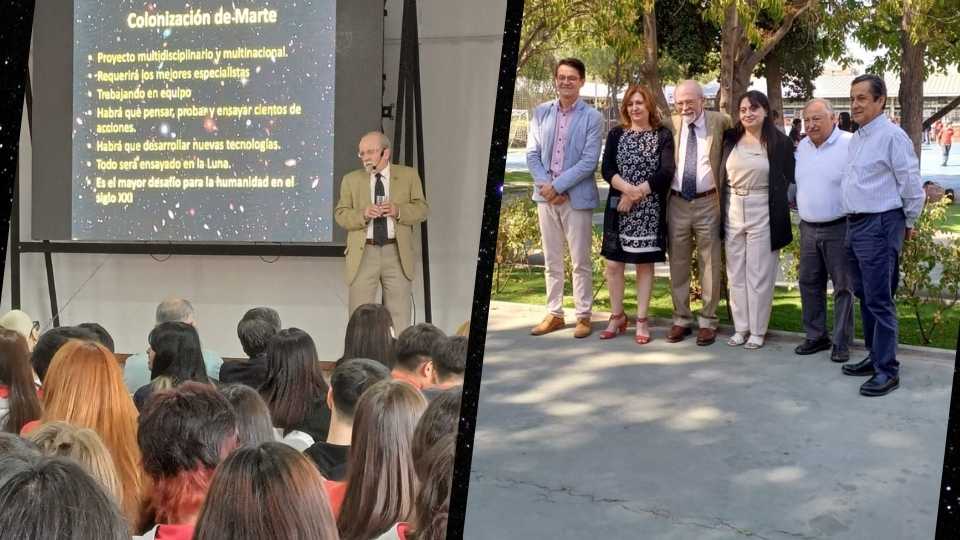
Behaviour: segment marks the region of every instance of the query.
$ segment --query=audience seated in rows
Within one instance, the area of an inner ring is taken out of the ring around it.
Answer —
[[[144,485],[140,451],[137,442],[137,410],[124,384],[120,367],[114,355],[101,344],[88,341],[72,340],[61,347],[54,356],[43,383],[43,412],[40,423],[63,421],[76,426],[93,429],[102,439],[112,456],[123,490],[123,496],[120,506],[129,523],[136,524]],[[22,434],[27,434],[37,427],[35,422],[26,424]]]
[[[237,447],[237,421],[232,405],[213,386],[190,381],[174,388],[160,391],[149,399],[139,421],[138,441],[143,457],[143,468],[152,481],[147,518],[143,525],[154,526],[144,538],[189,540],[207,494],[214,471],[218,464]]]
[[[361,395],[371,386],[379,382],[390,378],[390,373],[381,363],[368,359],[352,359],[343,362],[335,368],[331,376],[330,388],[327,395],[326,402],[331,411],[330,427],[326,439],[315,443],[305,450],[305,454],[313,460],[324,478],[335,481],[341,481],[345,478],[347,458],[351,443],[356,407]]]
[[[248,310],[241,319],[237,327],[237,334],[244,354],[248,357],[247,361],[226,361],[220,371],[220,381],[224,383],[240,383],[259,390],[266,378],[266,352],[269,341],[282,328],[279,315],[273,308],[259,307]]]
[[[338,362],[349,359],[358,358],[367,358],[378,361],[392,370],[395,363],[395,332],[389,311],[382,304],[363,304],[356,309],[349,319],[345,334],[343,354]]]
[[[306,332],[297,328],[280,330],[270,341],[266,352],[267,368],[267,378],[259,390],[270,411],[273,424],[278,430],[282,441],[302,451],[317,441],[326,440],[330,422],[330,409],[326,406],[327,385],[323,378],[314,341]]]
[[[219,466],[213,480],[195,530],[194,540],[258,540],[267,539],[338,540],[339,536],[326,494],[322,486],[322,477],[310,461],[297,451],[284,444],[269,442],[252,448],[242,448],[235,451]]]
[[[167,322],[182,322],[196,327],[197,314],[192,304],[187,300],[179,298],[170,298],[160,303],[156,309],[155,320],[155,326]],[[147,352],[141,352],[127,358],[124,370],[124,380],[131,394],[152,381]],[[202,353],[207,375],[210,379],[219,380],[221,367],[223,363],[222,357],[212,352],[204,350]]]
[[[149,347],[147,353],[151,376],[151,382],[137,389],[134,395],[134,402],[139,410],[143,409],[145,403],[155,391],[171,388],[188,381],[210,384],[205,367],[199,335],[193,326],[182,322],[163,322],[154,327],[148,337]]]
[[[36,445],[41,453],[47,456],[67,458],[77,463],[100,484],[118,506],[123,499],[122,485],[109,450],[95,431],[91,429],[78,427],[62,421],[55,421],[44,424],[30,433],[28,439]]]
[[[341,488],[334,483],[327,483],[342,540],[369,540],[382,534],[398,522],[410,520],[418,484],[412,461],[411,444],[416,424],[427,406],[426,400],[418,390],[406,382],[391,380],[384,380],[370,387],[358,401],[348,460],[346,479]],[[336,500],[342,488],[342,501]]]
[[[276,431],[273,426],[269,408],[257,391],[244,384],[227,384],[220,387],[221,392],[231,404],[237,416],[238,440],[238,446],[245,447],[255,447],[266,442],[273,442],[278,440]]]
[[[24,451],[0,457],[0,530],[4,539],[113,540],[130,540],[129,526],[116,504],[98,483],[75,462],[64,458],[46,457],[34,451]]]
[[[18,434],[24,425],[41,417],[42,411],[41,405],[34,382],[34,376],[30,361],[30,355],[25,338],[17,332],[9,329],[0,329],[0,431]]]
[[[433,384],[434,380],[434,369],[431,357],[432,351],[439,341],[446,339],[446,335],[431,323],[419,323],[406,329],[401,333],[396,342],[396,362],[392,372],[393,378],[407,381],[421,390]]]

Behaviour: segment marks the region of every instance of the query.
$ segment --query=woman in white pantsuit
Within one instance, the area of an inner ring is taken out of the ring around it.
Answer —
[[[721,197],[729,297],[735,332],[728,341],[728,345],[756,349],[763,346],[771,311],[774,288],[778,272],[779,250],[791,242],[792,234],[787,194],[790,183],[794,182],[795,160],[793,142],[773,126],[768,99],[762,92],[749,91],[739,100],[738,121],[733,128],[725,132],[719,182]]]

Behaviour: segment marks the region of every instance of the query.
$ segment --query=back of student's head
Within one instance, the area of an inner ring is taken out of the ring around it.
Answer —
[[[358,358],[345,361],[336,367],[332,373],[330,385],[335,409],[339,417],[343,419],[353,419],[357,403],[364,392],[371,386],[379,382],[390,378],[390,372],[383,364],[369,359]]]
[[[244,352],[248,357],[252,358],[265,352],[270,340],[279,330],[269,321],[257,318],[242,319],[238,324],[237,329],[237,334],[242,348]]]
[[[0,385],[6,386],[6,416],[0,415],[0,431],[12,433],[19,433],[24,424],[41,417],[42,412],[41,405],[34,386],[33,373],[30,362],[30,356],[26,339],[17,331],[0,328]]]
[[[103,345],[112,352],[115,352],[115,344],[113,338],[105,328],[98,323],[91,322],[89,323],[82,323],[76,326],[89,331],[95,335],[97,342]]]
[[[420,478],[424,477],[426,464],[425,457],[440,439],[450,434],[456,434],[458,430],[462,393],[462,386],[455,386],[446,390],[431,401],[418,423],[413,436],[412,447],[412,453],[416,471]]]
[[[95,430],[110,451],[120,478],[124,493],[122,508],[129,520],[136,514],[143,486],[140,451],[137,442],[137,410],[123,380],[122,371],[113,353],[100,344],[92,341],[71,340],[59,349],[52,361],[43,385],[43,422],[60,421]]]
[[[442,540],[446,538],[456,445],[456,434],[448,434],[440,439],[425,455],[425,472],[420,478],[420,487],[415,500],[415,517],[414,534],[407,535],[410,540]]]
[[[462,382],[465,370],[467,353],[468,338],[460,336],[455,336],[438,341],[431,355],[438,383]]]
[[[256,307],[248,310],[241,319],[241,321],[256,319],[266,321],[278,332],[282,327],[279,314],[275,309],[267,307]]]
[[[269,409],[257,391],[243,384],[229,384],[221,387],[220,391],[232,405],[237,418],[238,438],[238,446],[244,446],[255,447],[266,442],[273,442],[276,438]]]
[[[222,394],[210,385],[193,382],[187,382],[175,388],[159,391],[147,402],[139,420],[138,440],[143,457],[143,469],[155,482],[150,503],[158,523],[176,524],[199,511],[214,470],[220,462],[236,445],[237,422],[232,406]]]
[[[397,366],[409,372],[415,372],[420,365],[430,360],[433,349],[437,342],[445,338],[445,334],[435,326],[429,323],[419,323],[404,330],[396,340],[396,354]]]
[[[397,522],[409,520],[412,515],[414,497],[417,489],[417,481],[412,459],[411,442],[417,422],[427,405],[425,398],[417,389],[408,383],[392,379],[379,382],[365,391],[357,404],[348,459],[346,478],[347,487],[338,521],[341,536],[346,540],[370,539],[382,534]]]
[[[97,335],[87,329],[76,327],[57,327],[49,330],[41,335],[31,355],[31,361],[35,372],[41,381],[45,381],[47,371],[54,356],[62,346],[72,339],[77,339],[91,341],[97,341]]]
[[[12,433],[0,432],[0,458],[11,455],[15,455],[25,453],[39,453],[38,447],[30,441]]]
[[[109,450],[96,432],[91,429],[77,427],[62,421],[54,421],[41,426],[29,434],[29,439],[36,444],[42,454],[49,456],[67,458],[81,465],[87,473],[100,482],[104,489],[119,504],[123,499],[122,486]]]
[[[345,334],[343,359],[360,358],[368,358],[381,362],[389,369],[393,368],[396,360],[395,355],[395,337],[392,319],[387,308],[379,304],[363,304],[356,309],[349,319]]]
[[[256,447],[242,448],[235,451],[221,464],[213,478],[208,497],[194,531],[194,540],[257,540],[271,538],[298,540],[337,540],[339,536],[319,472],[310,460],[294,449],[282,443],[266,443]]]
[[[269,407],[274,426],[286,429],[294,429],[300,425],[315,402],[326,397],[327,387],[323,379],[316,347],[312,338],[303,330],[296,328],[280,330],[269,342],[266,354],[266,378],[259,391]]]
[[[154,355],[151,372],[151,379],[163,378],[168,379],[171,385],[175,385],[185,381],[208,382],[199,336],[196,329],[192,325],[182,322],[163,322],[153,328],[147,338]]]
[[[130,540],[130,531],[116,504],[98,483],[77,464],[67,459],[44,457],[37,454],[22,454],[0,458],[0,532],[5,539]]]

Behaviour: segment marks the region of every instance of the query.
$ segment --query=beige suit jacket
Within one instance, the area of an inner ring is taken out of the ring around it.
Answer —
[[[391,163],[390,170],[389,201],[398,206],[399,216],[395,224],[395,233],[402,270],[407,279],[413,280],[415,263],[413,252],[413,226],[424,221],[427,217],[429,209],[423,193],[421,181],[416,169]],[[348,284],[352,283],[357,274],[366,244],[368,222],[364,216],[364,209],[372,204],[372,197],[370,187],[370,175],[361,168],[347,174],[342,181],[340,198],[335,209],[335,221],[348,232],[345,252],[346,260],[346,280]]]
[[[719,168],[721,163],[722,155],[723,133],[732,126],[730,119],[726,114],[714,111],[705,110],[706,119],[707,141],[709,148],[709,159],[711,166],[714,180],[719,179]],[[680,136],[682,121],[682,116],[674,114],[671,118],[672,129],[674,140],[675,155],[679,161]],[[682,170],[683,163],[677,163],[678,171]]]

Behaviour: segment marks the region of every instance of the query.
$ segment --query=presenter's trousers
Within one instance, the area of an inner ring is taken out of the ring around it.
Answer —
[[[668,239],[668,251],[672,297],[674,309],[673,324],[684,327],[693,327],[693,314],[690,307],[690,286],[692,257],[695,243],[696,247],[703,305],[699,315],[698,324],[700,328],[716,328],[718,323],[716,312],[722,290],[721,282],[722,274],[720,226],[720,211],[717,192],[688,201],[675,194],[669,195],[667,215]]]
[[[770,218],[767,187],[760,191],[751,191],[745,195],[740,195],[731,190],[728,200],[726,227],[726,261],[731,311],[736,332],[748,332],[752,335],[762,336],[766,334],[770,317],[775,283],[778,271],[779,250],[771,250]]]
[[[382,302],[390,313],[395,331],[397,335],[409,326],[411,306],[412,283],[403,273],[396,243],[381,246],[366,245],[359,267],[358,274],[349,287],[349,307],[351,315],[361,304],[376,303],[378,290],[382,290]]]
[[[569,249],[572,265],[574,302],[577,318],[590,318],[592,311],[592,209],[580,210],[572,208],[569,201],[556,205],[541,202],[537,204],[545,264],[545,273],[548,311],[555,316],[564,317],[563,300],[565,270],[564,265],[564,242]]]
[[[895,359],[898,336],[898,322],[894,298],[899,280],[899,258],[905,234],[905,217],[901,208],[885,212],[869,214],[856,214],[848,216],[847,249],[850,262],[854,293],[860,302],[864,341],[869,352],[876,372],[885,374],[891,377],[898,376],[900,363]]]

